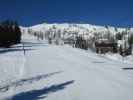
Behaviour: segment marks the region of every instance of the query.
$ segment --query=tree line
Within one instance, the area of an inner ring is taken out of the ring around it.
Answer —
[[[20,43],[21,41],[21,31],[19,26],[17,22],[15,21],[9,20],[4,21],[0,22],[0,47],[9,47],[14,44]]]
[[[82,35],[79,30],[73,31],[66,28],[65,27],[62,31],[62,29],[58,29],[54,24],[53,26],[48,29],[49,30],[41,31],[35,31],[31,29],[28,30],[28,33],[32,34],[37,37],[41,39],[45,39],[49,41],[47,42],[50,44],[62,45],[63,44],[68,44],[74,47],[83,49],[87,50],[88,48],[93,50],[94,51],[96,50],[95,43],[96,43],[98,39],[99,40],[101,39],[106,40],[110,43],[119,44],[119,42],[121,42],[120,46],[121,47],[117,46],[118,52],[120,52],[121,55],[126,53],[128,53],[125,51],[131,51],[133,46],[133,32],[129,30],[131,29],[130,28],[126,28],[126,29],[122,31],[118,31],[118,30],[115,26],[115,33],[112,32],[108,29],[110,28],[106,26],[106,30],[102,32],[96,32],[96,31],[90,34],[93,34],[93,36],[89,36],[89,32],[91,32],[88,30],[84,31]]]

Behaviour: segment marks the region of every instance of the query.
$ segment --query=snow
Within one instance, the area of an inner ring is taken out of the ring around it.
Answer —
[[[36,38],[27,34],[23,34],[23,40],[22,42],[25,47],[26,53],[24,56],[24,51],[22,50],[23,46],[22,44],[16,45],[8,50],[4,49],[0,52],[0,100],[58,100],[90,100],[133,100],[133,94],[132,96],[133,88],[133,71],[127,71],[121,68],[133,68],[132,63],[128,62],[123,62],[116,58],[120,58],[118,57],[106,55],[98,55],[91,51],[90,50],[86,51],[79,49],[73,48],[67,45],[60,46],[50,45],[47,44],[47,41],[44,40],[40,41],[36,40]]]
[[[108,59],[113,60],[119,62],[121,62],[129,64],[133,64],[133,55],[128,55],[130,56],[123,57],[119,54],[116,54],[108,53],[103,56],[106,57]]]
[[[88,33],[86,34],[93,35],[95,33],[105,34],[105,33],[109,32],[113,34],[117,34],[116,33],[125,31],[127,28],[122,28],[110,26],[109,25],[107,29],[105,26],[94,25],[88,24],[82,24],[66,23],[51,23],[53,24],[46,23],[42,23],[44,24],[39,24],[34,26],[28,27],[21,27],[21,28],[26,30],[27,29],[32,29],[34,31],[38,31],[36,32],[40,31],[43,32],[47,31],[53,27],[56,27],[56,30],[60,30],[64,31],[62,30],[73,31],[78,32],[83,34],[84,33]],[[128,32],[133,33],[133,28],[130,28],[130,30],[128,30]],[[114,29],[117,28],[117,31]]]

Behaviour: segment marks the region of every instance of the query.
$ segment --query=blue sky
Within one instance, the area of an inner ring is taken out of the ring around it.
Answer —
[[[0,21],[7,19],[10,19],[17,20],[19,23],[20,24],[24,26],[29,26],[45,22],[50,23],[56,23],[54,22],[61,23],[65,22],[78,23],[86,23],[100,25],[107,25],[118,26],[122,27],[133,26],[133,0],[0,0]]]

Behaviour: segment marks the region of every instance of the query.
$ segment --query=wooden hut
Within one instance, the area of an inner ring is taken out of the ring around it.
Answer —
[[[102,54],[104,54],[108,52],[117,53],[117,43],[113,42],[109,42],[108,40],[104,39],[100,40],[97,40],[95,43],[96,52]]]

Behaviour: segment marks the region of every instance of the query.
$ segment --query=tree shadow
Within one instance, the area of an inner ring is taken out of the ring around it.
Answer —
[[[48,44],[47,43],[43,43],[33,42],[22,42],[25,46],[29,46],[33,47],[38,46],[47,46]]]
[[[23,79],[13,82],[10,83],[0,87],[0,92],[4,92],[8,91],[11,87],[16,87],[21,86],[25,84],[30,84],[34,82],[38,81],[42,79],[44,79],[48,77],[53,76],[53,75],[61,73],[63,71],[57,71],[59,72],[47,73],[49,74],[40,75],[33,77]]]
[[[65,89],[66,87],[67,86],[74,83],[74,80],[70,80],[72,81],[67,81],[63,83],[50,86],[51,87],[46,87],[42,89],[38,90],[34,90],[26,92],[24,92],[17,94],[11,98],[9,99],[9,98],[5,100],[35,100],[41,99],[44,98],[42,99],[46,98],[49,93],[52,93]]]
[[[121,68],[124,70],[133,70],[133,68]]]
[[[17,46],[12,46],[12,48],[23,48],[23,45],[15,45]],[[24,45],[24,47],[27,47],[25,48],[30,47],[34,47],[31,45]]]
[[[14,52],[19,51],[23,51],[23,49],[17,48],[8,48],[0,50],[0,55],[1,53],[4,54],[2,53]],[[34,50],[36,49],[25,49],[25,51],[29,51]]]
[[[14,45],[8,48],[4,48],[0,49],[0,54],[3,53],[14,52],[19,51],[23,51],[26,50],[24,51],[29,51],[34,50],[36,49],[31,49],[31,47],[43,46],[47,46],[48,45],[44,43],[30,42],[20,42],[25,45],[15,45]],[[24,46],[24,50],[23,50],[23,46]]]
[[[94,61],[91,63],[104,63],[106,62],[100,61]]]

